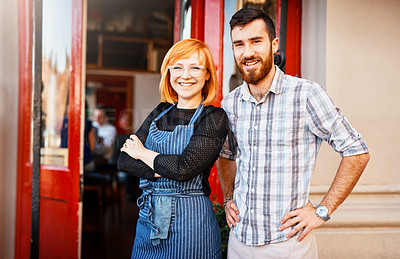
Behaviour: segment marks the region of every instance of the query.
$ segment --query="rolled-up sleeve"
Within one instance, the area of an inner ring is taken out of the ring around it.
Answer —
[[[337,108],[324,90],[318,85],[312,85],[307,102],[307,123],[310,130],[319,138],[326,141],[336,152],[340,153],[342,157],[357,155],[369,152],[368,147],[362,138],[362,135],[355,130],[341,112],[339,108]]]
[[[237,143],[234,135],[232,131],[229,130],[225,141],[220,152],[219,157],[222,158],[230,160],[235,160],[237,156]]]
[[[235,123],[234,120],[235,115],[234,114],[232,110],[232,105],[230,101],[223,100],[221,103],[221,106],[225,111],[228,117],[229,123],[229,129],[224,143],[220,152],[219,157],[222,158],[230,160],[235,160],[237,156],[237,150],[238,146],[236,138],[232,130],[234,126],[233,123]]]

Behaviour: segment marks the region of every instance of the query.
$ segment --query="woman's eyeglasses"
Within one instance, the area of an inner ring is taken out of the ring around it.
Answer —
[[[205,68],[204,66],[197,65],[193,65],[185,69],[183,66],[177,65],[173,65],[168,67],[172,76],[178,77],[182,76],[185,70],[187,69],[190,76],[193,77],[199,77],[202,73]]]

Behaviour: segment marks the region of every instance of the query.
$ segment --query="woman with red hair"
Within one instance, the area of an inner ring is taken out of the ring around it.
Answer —
[[[229,128],[227,116],[222,109],[211,105],[216,96],[217,88],[217,78],[214,63],[210,52],[204,42],[194,39],[188,39],[176,43],[165,56],[161,69],[162,77],[160,82],[161,102],[149,115],[136,133],[129,138],[121,149],[118,165],[119,170],[132,174],[140,178],[140,187],[143,191],[138,203],[140,209],[132,258],[221,258],[220,232],[209,196],[211,191],[208,178],[226,137]]]

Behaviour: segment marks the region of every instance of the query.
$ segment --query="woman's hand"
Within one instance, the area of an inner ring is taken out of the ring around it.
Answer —
[[[121,149],[121,152],[125,152],[126,153],[130,156],[135,159],[141,160],[142,161],[154,170],[154,160],[155,158],[159,153],[153,151],[148,149],[144,146],[140,140],[136,135],[132,134],[129,139],[128,138]],[[159,177],[157,174],[155,177]]]
[[[147,150],[144,146],[140,140],[136,135],[132,134],[129,139],[128,138],[121,149],[121,152],[125,152],[126,153],[130,156],[135,159],[141,160],[140,155]]]

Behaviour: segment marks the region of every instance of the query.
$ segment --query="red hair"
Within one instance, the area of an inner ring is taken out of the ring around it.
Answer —
[[[211,53],[206,44],[200,40],[194,39],[185,39],[174,44],[169,50],[165,56],[161,68],[161,78],[159,87],[161,94],[161,100],[171,103],[174,103],[178,101],[178,96],[170,82],[170,73],[168,68],[179,60],[187,58],[197,52],[199,56],[200,65],[204,66],[210,74],[210,78],[206,81],[202,91],[203,98],[202,105],[210,105],[214,100],[216,96],[218,85],[216,70]]]

